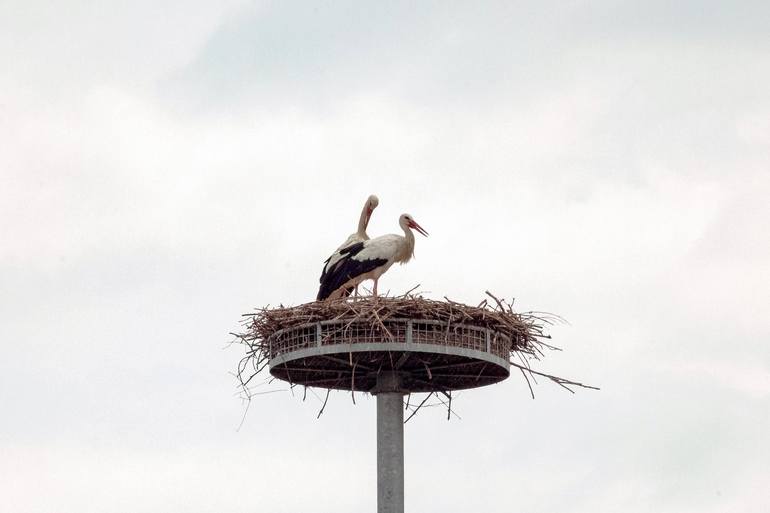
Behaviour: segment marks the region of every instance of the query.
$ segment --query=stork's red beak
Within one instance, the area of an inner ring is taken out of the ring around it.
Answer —
[[[414,229],[416,230],[422,235],[426,237],[429,235],[419,224],[414,221],[410,221],[409,226]]]

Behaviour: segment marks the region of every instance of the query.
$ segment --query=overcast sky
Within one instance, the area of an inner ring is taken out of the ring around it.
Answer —
[[[478,303],[486,289],[515,300],[518,309],[557,312],[571,322],[550,331],[563,350],[536,367],[602,387],[572,395],[546,382],[538,385],[534,402],[521,378],[459,394],[454,404],[462,420],[447,421],[439,408],[425,410],[406,425],[406,506],[409,511],[471,512],[761,512],[770,505],[770,94],[770,8],[768,2],[265,2],[221,1],[49,2],[2,0],[0,15],[0,509],[22,513],[289,512],[349,513],[375,510],[375,399],[334,394],[319,421],[320,400],[280,391],[256,397],[239,431],[244,408],[231,374],[243,350],[227,345],[242,313],[266,304],[298,304],[315,298],[322,261],[352,230],[368,193],[382,200],[368,228],[371,235],[398,231],[397,216],[408,211],[432,236],[417,241],[415,260],[384,275],[379,289],[402,292],[419,283],[428,296]]]

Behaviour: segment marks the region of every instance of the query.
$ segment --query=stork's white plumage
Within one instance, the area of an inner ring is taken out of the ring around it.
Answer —
[[[326,275],[337,263],[341,257],[340,251],[354,244],[370,239],[366,231],[372,214],[379,204],[379,200],[377,196],[372,194],[367,199],[362,209],[358,224],[357,231],[349,235],[345,242],[339,246],[331,256],[325,262],[319,282],[323,283]]]
[[[353,244],[339,250],[332,256],[336,258],[334,267],[329,267],[322,277],[317,300],[340,298],[347,293],[346,291],[367,279],[374,279],[373,295],[377,297],[377,288],[378,280],[395,262],[406,263],[413,257],[414,251],[415,239],[412,228],[425,236],[429,234],[408,214],[402,214],[399,219],[399,224],[404,232],[403,236],[394,234],[386,235]]]

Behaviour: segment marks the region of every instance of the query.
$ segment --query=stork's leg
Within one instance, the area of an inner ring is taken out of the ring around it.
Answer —
[[[358,292],[358,285],[355,286],[354,297],[358,297],[359,293]]]
[[[373,291],[373,296],[376,297],[377,297],[377,289],[378,279],[376,279],[374,280]]]

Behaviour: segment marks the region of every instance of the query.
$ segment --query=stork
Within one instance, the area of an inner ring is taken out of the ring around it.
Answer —
[[[402,214],[399,219],[399,224],[404,232],[404,236],[393,234],[385,235],[368,240],[358,242],[339,250],[329,259],[336,258],[336,264],[326,270],[321,280],[321,285],[316,300],[335,299],[347,295],[346,291],[367,279],[374,279],[373,296],[377,297],[377,286],[379,278],[396,262],[403,264],[407,263],[414,255],[415,238],[412,229],[427,237],[428,233],[408,214]]]
[[[372,194],[367,198],[360,215],[357,231],[349,235],[345,242],[341,245],[335,251],[326,261],[319,281],[323,283],[326,275],[335,265],[341,257],[340,251],[349,246],[356,243],[371,239],[366,232],[372,213],[379,203],[378,196]],[[349,295],[352,289],[347,289],[345,295]],[[357,292],[357,284],[355,288]]]

